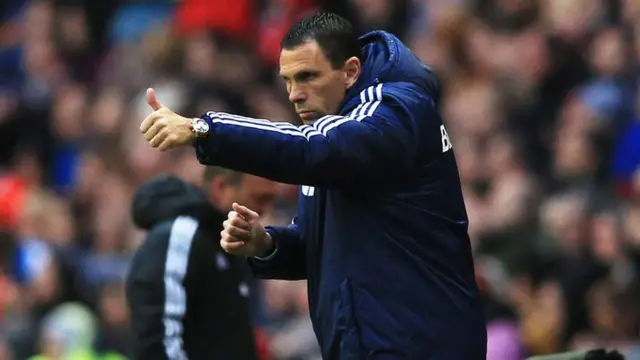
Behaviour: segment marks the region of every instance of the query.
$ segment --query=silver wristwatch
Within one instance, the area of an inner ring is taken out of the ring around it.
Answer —
[[[193,118],[191,124],[191,130],[194,134],[196,138],[203,138],[207,136],[210,130],[210,126],[209,125],[204,119],[198,118]]]

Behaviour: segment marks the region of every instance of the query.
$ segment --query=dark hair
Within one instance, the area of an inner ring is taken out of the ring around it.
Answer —
[[[289,50],[293,49],[303,44],[308,41],[316,41],[333,67],[340,68],[344,63],[348,59],[355,56],[362,60],[361,55],[361,49],[356,35],[352,25],[348,20],[334,13],[330,13],[320,12],[301,20],[293,25],[284,36],[281,41],[281,48]]]
[[[243,173],[217,166],[206,166],[204,173],[204,180],[206,183],[211,182],[215,178],[221,176],[225,178],[230,185],[235,186],[240,185],[243,179]]]

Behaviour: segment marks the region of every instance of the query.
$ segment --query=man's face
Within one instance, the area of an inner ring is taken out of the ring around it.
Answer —
[[[280,74],[286,83],[289,99],[294,105],[296,111],[304,123],[309,123],[323,116],[337,113],[342,100],[348,87],[352,85],[355,80],[348,66],[335,70],[316,41],[309,41],[291,50],[283,49],[280,56]]]
[[[247,207],[261,215],[267,214],[273,212],[274,202],[278,194],[278,187],[277,183],[267,179],[251,175],[245,174],[239,184],[213,185],[212,194],[217,201],[215,201],[221,207],[230,211],[233,202],[236,202]]]

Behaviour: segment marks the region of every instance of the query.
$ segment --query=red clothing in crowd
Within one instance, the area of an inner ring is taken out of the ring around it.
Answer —
[[[230,36],[247,40],[252,39],[255,35],[257,27],[257,10],[252,0],[184,0],[178,6],[176,12],[176,26],[179,35],[186,35],[203,31],[212,30],[226,34]]]

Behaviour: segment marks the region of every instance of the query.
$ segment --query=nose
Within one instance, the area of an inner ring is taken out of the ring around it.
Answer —
[[[300,103],[305,101],[307,97],[306,93],[302,87],[294,85],[291,88],[289,95],[289,100],[290,102],[295,104]]]

